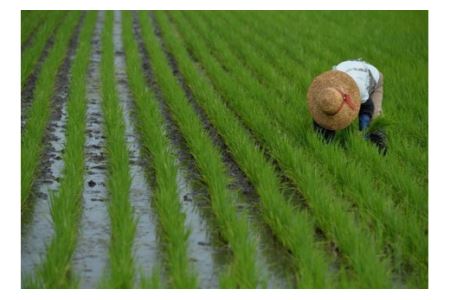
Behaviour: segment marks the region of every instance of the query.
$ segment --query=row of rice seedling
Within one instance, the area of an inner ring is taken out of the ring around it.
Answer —
[[[46,21],[38,29],[31,45],[23,50],[21,56],[21,86],[23,87],[27,79],[31,73],[39,58],[39,57],[46,46],[49,39],[57,28],[60,21],[68,21],[66,20],[62,20],[64,13],[60,11],[53,12],[49,12]],[[62,23],[61,26],[65,26]]]
[[[353,202],[359,206],[359,212],[366,220],[374,223],[375,227],[393,248],[397,245],[395,250],[400,253],[405,261],[411,261],[419,264],[422,274],[425,274],[427,250],[422,240],[423,234],[423,229],[417,221],[414,215],[394,207],[394,203],[390,196],[384,194],[379,191],[386,188],[378,185],[376,190],[369,176],[362,176],[366,171],[344,156],[339,156],[335,147],[321,147],[318,139],[313,140],[314,136],[305,134],[300,139],[315,155],[316,159],[320,159],[320,163],[327,166],[329,171],[332,176],[328,176],[328,181],[334,182],[335,187],[341,187],[342,193],[348,196]],[[254,98],[254,104],[261,103],[267,104],[271,99],[273,103],[264,106],[271,112],[285,117],[277,120],[289,130],[294,128],[287,128],[296,120],[298,113],[276,103],[270,90],[254,82],[249,74],[244,72],[243,76],[237,72],[242,70],[240,62],[230,55],[226,44],[220,42],[219,38],[227,35],[222,31],[215,33],[209,25],[208,30],[204,35],[210,33],[208,43],[216,47],[216,55],[220,56],[227,69],[231,70],[236,69],[232,74],[242,83],[247,82],[246,88]],[[292,130],[291,135],[293,141],[297,140],[298,131]],[[201,29],[202,25],[197,22],[191,27]],[[307,129],[302,131],[306,133]]]
[[[202,42],[194,37],[193,32],[186,30],[185,27],[179,26],[179,30],[184,34],[185,40],[196,41],[192,46],[194,54],[201,63],[216,87],[234,110],[267,147],[273,156],[305,197],[314,214],[319,225],[330,239],[335,240],[342,251],[352,259],[347,263],[351,264],[356,274],[357,285],[369,287],[392,286],[389,268],[384,260],[379,258],[382,253],[381,246],[362,224],[357,224],[352,213],[347,213],[346,205],[339,201],[328,184],[321,178],[313,162],[301,159],[307,157],[302,149],[297,147],[286,136],[280,127],[275,122],[270,122],[271,118],[262,107],[256,106],[248,101],[248,96],[244,90],[234,88],[240,84],[226,74],[214,58],[201,46]]]
[[[106,287],[123,288],[130,288],[134,286],[135,267],[133,257],[133,243],[136,229],[136,225],[131,204],[129,200],[131,180],[129,161],[129,154],[125,138],[125,128],[123,112],[120,106],[117,91],[115,76],[113,33],[113,12],[109,11],[105,15],[104,28],[101,36],[102,52],[100,68],[102,107],[105,124],[106,147],[108,171],[107,176],[108,204],[111,226],[111,232],[108,269],[103,283]]]
[[[157,241],[158,237],[156,220],[152,216],[152,208],[149,204],[149,200],[152,196],[152,190],[148,180],[146,169],[145,158],[142,154],[142,145],[139,137],[135,120],[133,99],[129,87],[126,68],[125,50],[123,45],[122,30],[122,19],[120,11],[114,11],[114,20],[113,33],[115,74],[118,96],[124,119],[126,141],[129,152],[131,178],[132,178],[129,197],[136,220],[136,231],[133,246],[134,261],[136,268],[135,284],[138,284],[142,286],[142,282],[152,278],[153,274],[159,272],[159,267],[157,262],[160,258],[158,245]]]
[[[182,73],[197,100],[203,108],[211,121],[223,138],[235,160],[251,181],[260,197],[263,217],[270,227],[275,235],[287,249],[291,251],[297,272],[298,287],[328,287],[333,285],[332,274],[328,273],[329,260],[323,250],[314,240],[314,229],[307,211],[297,212],[295,205],[285,198],[280,188],[281,184],[274,168],[266,159],[263,152],[255,146],[254,141],[249,133],[241,125],[236,117],[224,104],[217,93],[211,86],[206,78],[196,69],[195,64],[190,60],[186,50],[170,27],[164,15],[157,14],[158,24],[162,32],[164,42],[173,54]]]
[[[170,143],[164,128],[164,122],[154,92],[147,85],[137,43],[133,36],[133,27],[131,13],[125,12],[122,19],[122,36],[124,45],[129,86],[134,100],[138,126],[144,152],[151,157],[151,163],[155,178],[155,187],[153,191],[153,197],[161,230],[161,240],[163,244],[163,260],[168,270],[168,286],[172,288],[197,288],[196,275],[189,261],[187,250],[187,240],[189,233],[185,227],[185,217],[181,210],[177,188],[177,171],[174,154],[170,151]]]
[[[29,201],[33,183],[39,168],[40,158],[42,154],[44,139],[43,141],[45,131],[48,124],[51,111],[52,99],[57,74],[68,48],[71,37],[80,19],[80,12],[72,12],[68,15],[65,23],[58,32],[55,37],[55,43],[42,67],[41,73],[36,83],[33,102],[29,110],[28,115],[27,122],[21,136],[21,199],[22,213],[26,210]]]
[[[22,47],[32,38],[33,32],[35,32],[39,26],[41,22],[43,22],[46,18],[46,11],[21,11],[21,43]]]
[[[59,288],[76,287],[78,280],[71,267],[71,263],[77,240],[80,214],[82,209],[81,200],[84,184],[84,149],[86,120],[85,116],[86,108],[86,75],[91,49],[90,39],[94,30],[96,18],[96,12],[88,13],[80,33],[79,44],[72,66],[67,108],[68,116],[66,134],[66,146],[63,159],[64,167],[59,190],[51,198],[51,213],[54,230],[54,236],[47,248],[45,258],[28,284],[33,287],[48,288]]]
[[[153,30],[146,12],[141,12],[139,16],[143,40],[157,80],[164,98],[191,152],[202,175],[202,179],[206,184],[211,201],[211,206],[218,225],[220,234],[232,250],[232,260],[227,271],[221,275],[221,287],[230,287],[253,288],[258,285],[259,279],[255,261],[255,245],[253,239],[249,234],[248,225],[243,216],[237,214],[235,203],[237,194],[229,189],[230,179],[227,174],[225,165],[221,159],[220,150],[215,146],[205,130],[195,111],[189,104],[185,94],[169,66],[167,58]]]

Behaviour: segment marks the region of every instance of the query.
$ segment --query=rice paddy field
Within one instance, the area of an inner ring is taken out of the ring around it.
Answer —
[[[23,288],[428,288],[428,12],[421,11],[21,11],[21,271]],[[307,109],[306,92],[313,78],[345,59],[362,58],[376,66],[384,75],[384,117],[387,122],[388,154],[384,156],[358,132],[357,123],[338,133],[334,141],[326,144],[313,130],[311,117]]]

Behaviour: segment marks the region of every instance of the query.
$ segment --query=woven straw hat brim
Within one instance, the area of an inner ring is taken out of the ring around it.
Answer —
[[[361,103],[359,90],[356,83],[351,76],[341,71],[332,70],[323,73],[316,77],[312,82],[308,90],[307,96],[308,102],[308,107],[311,114],[316,122],[323,127],[330,130],[339,130],[349,126],[358,115]],[[351,108],[345,103],[340,111],[333,115],[326,114],[319,108],[317,97],[320,91],[326,88],[335,88],[342,91],[350,96],[355,106],[355,110]]]

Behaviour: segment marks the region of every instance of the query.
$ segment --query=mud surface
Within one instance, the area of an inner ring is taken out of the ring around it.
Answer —
[[[184,91],[189,102],[193,107],[213,142],[221,151],[222,158],[227,168],[229,176],[232,180],[230,188],[236,190],[240,196],[237,205],[238,210],[245,213],[250,219],[250,230],[252,235],[255,239],[257,247],[257,265],[268,288],[288,288],[294,285],[293,271],[290,267],[289,254],[277,240],[272,235],[267,225],[262,222],[259,207],[260,200],[253,186],[233,158],[223,139],[209,120],[205,112],[196,101],[182,75],[172,54],[166,48],[162,39],[160,30],[154,15],[149,13],[155,29],[155,33],[160,40],[162,46],[173,72]]]
[[[54,95],[52,99],[52,108],[51,119],[47,127],[43,143],[45,144],[39,174],[33,185],[33,212],[31,216],[25,220],[22,226],[21,268],[22,274],[30,274],[44,257],[47,245],[53,235],[53,231],[50,208],[51,204],[50,195],[59,188],[59,183],[64,164],[62,157],[64,152],[65,142],[65,135],[67,116],[66,108],[70,78],[70,68],[76,51],[80,29],[84,19],[84,14],[80,20],[70,40],[68,53],[58,71]]]
[[[100,279],[107,264],[108,258],[108,251],[110,235],[110,225],[107,207],[106,174],[106,166],[105,137],[103,133],[103,119],[101,106],[100,85],[101,32],[103,28],[104,17],[104,13],[100,12],[98,17],[94,35],[92,42],[92,55],[88,72],[87,81],[87,119],[85,153],[85,171],[86,169],[83,197],[83,212],[81,217],[79,237],[73,260],[73,267],[75,272],[80,278],[80,288],[96,288]]]
[[[146,178],[145,169],[145,162],[140,152],[141,145],[133,119],[132,111],[134,107],[132,98],[128,85],[124,52],[122,39],[121,18],[121,12],[116,10],[115,15],[114,30],[115,64],[115,69],[119,99],[124,115],[126,134],[126,139],[129,151],[131,178],[132,176],[130,200],[137,220],[136,234],[134,244],[134,256],[136,267],[138,271],[136,279],[138,283],[140,273],[150,274],[155,266],[158,258],[158,243],[156,233],[154,218],[150,209],[151,192]]]

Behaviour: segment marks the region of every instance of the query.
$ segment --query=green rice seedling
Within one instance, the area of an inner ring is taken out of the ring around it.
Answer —
[[[397,249],[403,256],[404,261],[422,261],[420,265],[423,275],[423,267],[426,263],[427,252],[426,246],[423,242],[424,237],[422,226],[418,223],[414,214],[407,213],[394,207],[392,199],[373,187],[370,177],[360,175],[367,172],[352,161],[342,156],[334,160],[329,158],[339,156],[335,147],[321,147],[321,141],[312,135],[305,135],[303,139],[310,142],[303,144],[314,150],[315,157],[320,160],[321,164],[327,165],[332,176],[327,176],[330,182],[336,181],[334,185],[341,188],[344,195],[350,195],[350,199],[359,206],[361,214],[367,222],[374,222],[375,226],[389,243],[402,245]],[[233,68],[237,69],[233,74],[240,83],[250,82],[245,88],[254,98],[254,105],[268,101],[260,101],[266,97],[271,99],[270,91],[264,87],[254,83],[250,79],[249,74],[235,74],[242,70],[239,62],[234,61],[232,56],[227,55],[227,46],[217,40],[209,40],[210,44],[215,46],[230,73]],[[297,114],[276,103],[267,106],[273,114],[279,112],[285,118],[278,120],[289,128],[290,123],[283,120],[294,122]],[[225,33],[214,34],[211,30],[212,26],[208,26],[211,38],[224,36]],[[199,29],[203,26],[197,22],[192,27]],[[295,130],[291,134],[295,138]],[[382,122],[378,119],[377,123]]]
[[[152,272],[153,273],[149,276],[148,276],[143,273],[140,277],[141,279],[140,284],[140,288],[145,289],[156,289],[161,288],[160,275],[160,267],[155,267]]]
[[[35,38],[32,45],[28,48],[24,49],[21,55],[21,86],[23,87],[26,81],[31,73],[47,43],[47,42],[56,29],[59,23],[63,16],[63,11],[57,11],[55,12],[48,12],[49,16],[47,17],[45,21],[39,28],[35,35]],[[63,22],[67,21],[64,17]]]
[[[392,121],[391,121],[387,118],[383,116],[380,117],[375,119],[370,123],[370,125],[367,132],[371,132],[380,131],[386,132],[388,126],[389,127],[392,123]]]
[[[109,255],[109,266],[104,283],[105,287],[118,288],[133,288],[135,272],[133,257],[133,244],[136,228],[136,222],[134,218],[131,204],[129,200],[131,181],[129,162],[129,154],[125,137],[125,128],[123,112],[120,106],[116,88],[114,65],[113,22],[113,13],[109,10],[105,15],[105,22],[101,38],[102,48],[100,67],[102,106],[105,125],[106,146],[108,173],[107,189],[108,193],[108,207],[111,223],[111,235]]]
[[[155,174],[156,181],[154,195],[155,205],[162,233],[161,239],[164,245],[164,260],[168,268],[168,285],[172,288],[193,288],[197,287],[196,275],[189,261],[187,250],[187,241],[189,233],[184,226],[185,222],[185,216],[182,212],[177,189],[177,172],[174,155],[171,150],[169,140],[164,131],[164,121],[154,94],[147,86],[139,54],[138,46],[133,36],[133,28],[131,12],[124,12],[122,20],[122,36],[124,44],[128,81],[135,105],[138,127],[142,141],[143,150],[152,157],[151,164]],[[142,283],[143,287],[153,287],[160,286],[159,279],[159,270],[149,278],[145,278]]]
[[[40,158],[42,154],[44,133],[50,118],[51,108],[51,99],[53,95],[57,72],[67,51],[71,34],[74,30],[80,17],[80,12],[71,12],[67,17],[66,22],[57,33],[55,37],[55,44],[42,67],[41,73],[36,83],[34,95],[34,100],[28,114],[28,120],[21,136],[21,199],[22,215],[29,205],[29,201],[33,182],[39,167]]]
[[[306,156],[303,150],[295,146],[286,136],[278,125],[274,123],[262,107],[254,105],[247,101],[247,96],[244,90],[235,88],[235,84],[232,79],[221,71],[221,67],[204,48],[199,47],[200,40],[193,44],[197,45],[196,56],[212,80],[216,88],[223,95],[223,99],[227,99],[227,104],[241,117],[243,121],[260,139],[268,148],[272,155],[278,162],[285,173],[296,185],[299,190],[305,197],[315,216],[319,226],[323,228],[327,236],[336,241],[348,258],[348,263],[352,265],[355,275],[356,285],[371,287],[387,287],[392,285],[390,277],[390,269],[384,260],[379,258],[381,252],[381,246],[361,223],[356,225],[353,214],[346,212],[347,208],[340,201],[336,201],[335,196],[329,186],[321,179],[320,174],[314,164],[307,160],[301,160]],[[185,34],[185,40],[195,39],[189,31],[179,29]]]
[[[222,238],[228,243],[233,255],[232,260],[227,273],[221,277],[221,286],[226,287],[255,288],[259,282],[255,261],[255,244],[249,233],[248,225],[244,218],[237,215],[234,201],[237,195],[229,189],[230,179],[226,174],[226,170],[219,151],[209,137],[194,110],[189,104],[183,90],[179,85],[168,64],[168,60],[162,48],[152,29],[153,28],[146,13],[142,12],[139,16],[144,43],[151,60],[155,75],[165,100],[174,117],[174,118],[190,149],[198,167],[203,176],[202,180],[206,183],[211,201],[211,206],[217,221]]]
[[[207,79],[200,75],[189,58],[186,50],[176,37],[163,15],[157,15],[165,44],[169,47],[177,62],[195,97],[223,138],[235,160],[253,183],[261,199],[263,218],[283,245],[292,252],[297,270],[298,287],[329,287],[333,285],[333,275],[328,273],[328,259],[314,240],[314,229],[307,211],[298,212],[292,203],[284,197],[280,188],[281,184],[272,165],[266,159],[263,152],[256,147],[253,140],[247,131],[240,125],[238,120],[221,101],[219,96],[208,83]]]
[[[71,262],[77,240],[79,220],[82,205],[81,200],[84,184],[84,150],[86,119],[86,76],[91,50],[90,40],[94,30],[96,18],[96,12],[89,12],[80,33],[79,44],[71,69],[71,76],[67,111],[68,115],[66,131],[66,145],[64,155],[64,166],[60,188],[51,198],[51,211],[55,234],[48,247],[44,261],[38,268],[32,283],[24,286],[46,288],[72,288],[78,286],[78,280],[71,267]]]
[[[24,46],[25,42],[27,42],[31,37],[33,32],[37,30],[38,26],[41,25],[41,22],[45,22],[46,16],[47,11],[21,11],[21,43],[22,47]]]

